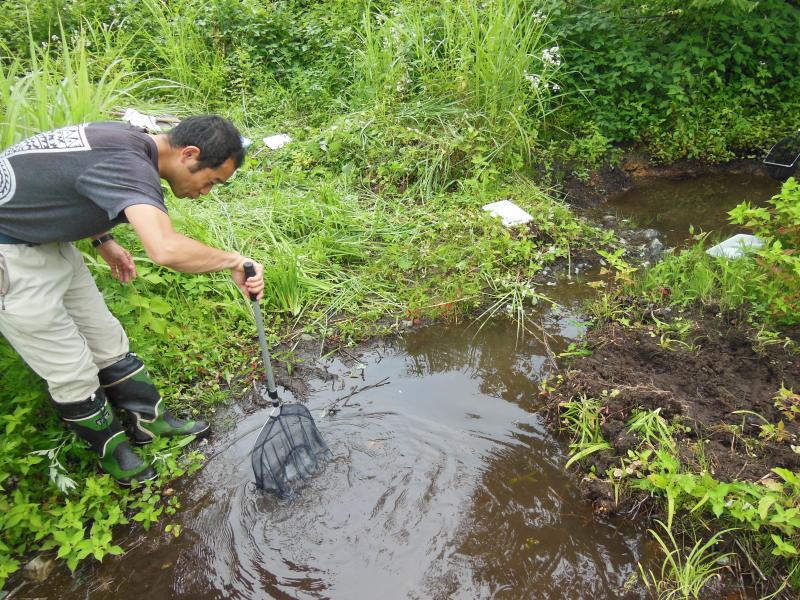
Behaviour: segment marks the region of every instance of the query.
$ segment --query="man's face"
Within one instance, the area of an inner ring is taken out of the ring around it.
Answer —
[[[174,176],[169,182],[171,188],[176,197],[195,199],[202,195],[209,194],[214,184],[226,182],[232,176],[236,169],[235,163],[233,158],[228,159],[218,167],[214,168],[208,167],[198,168],[199,156],[199,149],[192,147],[183,148],[179,164]]]

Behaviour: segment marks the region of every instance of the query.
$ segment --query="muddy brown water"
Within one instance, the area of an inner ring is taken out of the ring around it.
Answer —
[[[739,226],[729,224],[727,212],[743,201],[747,201],[756,206],[764,206],[770,198],[780,191],[780,183],[764,175],[737,173],[703,175],[680,180],[654,177],[638,181],[634,189],[611,196],[601,210],[631,220],[637,227],[657,229],[661,234],[660,239],[668,246],[677,246],[690,237],[690,226],[694,227],[695,233],[701,231],[710,232],[711,239],[721,240],[737,233],[749,231]]]
[[[565,446],[546,431],[540,417],[532,412],[538,396],[537,381],[552,369],[546,349],[530,335],[518,341],[513,324],[498,320],[485,326],[432,327],[409,332],[393,343],[383,343],[361,353],[357,362],[334,360],[324,363],[335,380],[311,382],[315,390],[307,403],[334,455],[333,460],[290,501],[281,501],[255,489],[248,455],[269,409],[232,416],[231,430],[215,434],[206,467],[181,486],[182,510],[172,522],[182,524],[183,532],[176,540],[160,528],[123,539],[126,556],[79,569],[74,578],[60,570],[39,587],[24,587],[16,597],[141,599],[222,598],[619,598],[627,580],[635,573],[646,537],[639,525],[621,519],[598,523],[565,469]],[[582,330],[571,313],[547,311],[543,316],[553,336],[548,344],[557,353]],[[388,383],[356,394],[334,415],[320,418],[323,409],[355,388],[373,385],[388,378]]]
[[[210,457],[202,471],[178,484],[182,507],[178,515],[147,532],[134,529],[120,540],[125,556],[81,566],[73,576],[61,566],[43,584],[21,583],[12,591],[11,598],[218,599],[305,598],[363,599],[492,598],[529,599],[639,598],[645,595],[636,584],[638,560],[656,569],[644,519],[597,518],[581,498],[573,474],[565,472],[566,444],[549,433],[536,413],[538,382],[553,369],[549,353],[558,353],[583,333],[577,315],[577,302],[592,292],[578,281],[542,290],[559,300],[561,309],[542,309],[541,318],[549,334],[548,348],[529,334],[519,341],[514,325],[500,318],[479,330],[476,326],[436,326],[407,332],[399,339],[372,345],[352,360],[333,359],[322,363],[334,379],[310,381],[313,390],[307,402],[335,458],[290,501],[281,501],[255,489],[248,455],[269,409],[246,413],[235,407],[204,451]],[[687,235],[689,225],[728,232],[724,212],[745,198],[761,204],[779,189],[771,180],[738,175],[651,182],[616,198],[606,208],[643,226],[661,230],[668,245],[676,244]],[[389,383],[357,393],[336,414],[320,418],[324,409],[353,390],[385,381]],[[163,529],[169,521],[183,526],[177,539]]]

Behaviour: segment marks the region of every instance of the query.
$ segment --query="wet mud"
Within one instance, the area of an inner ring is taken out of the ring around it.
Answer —
[[[665,346],[653,322],[633,330],[612,324],[592,330],[587,338],[592,355],[575,361],[558,391],[547,398],[551,425],[557,427],[558,404],[580,394],[602,399],[602,433],[614,449],[597,454],[586,461],[602,474],[639,442],[627,430],[625,424],[636,409],[661,410],[661,415],[670,422],[677,418],[687,428],[677,436],[679,454],[684,461],[698,470],[708,468],[712,476],[722,481],[745,480],[756,481],[769,476],[773,467],[800,469],[800,456],[790,448],[800,437],[800,422],[790,419],[775,406],[775,396],[781,387],[800,389],[800,355],[778,343],[759,348],[753,331],[736,318],[711,312],[681,317],[694,319],[695,325],[683,343]],[[629,505],[615,506],[610,487],[593,483],[584,493],[603,512],[626,511]],[[767,440],[760,437],[763,418],[774,425],[783,420],[785,428],[782,440]],[[800,331],[787,331],[783,335],[800,343]],[[660,313],[657,318],[668,323],[678,315]],[[696,445],[702,440],[707,440],[700,452]],[[611,398],[610,390],[619,390],[619,394]],[[700,465],[699,455],[706,461]],[[630,497],[629,504],[638,500]]]
[[[788,443],[765,442],[756,450],[740,441],[742,437],[758,435],[759,418],[732,413],[745,410],[757,413],[772,423],[785,420],[788,441],[796,432],[797,424],[784,418],[775,407],[774,397],[782,383],[788,387],[798,384],[798,358],[778,345],[756,349],[755,334],[745,326],[745,315],[717,315],[712,312],[682,316],[697,323],[688,340],[665,347],[654,327],[633,330],[616,325],[599,326],[588,334],[593,355],[574,362],[565,386],[549,403],[551,414],[561,400],[582,393],[601,398],[602,390],[621,389],[620,396],[606,399],[604,433],[616,450],[605,458],[625,453],[634,441],[623,425],[635,408],[660,409],[667,420],[678,415],[692,429],[684,437],[683,454],[689,456],[692,443],[701,435],[710,440],[707,451],[717,478],[724,479],[763,477],[774,466],[796,467],[799,456],[791,451]],[[780,190],[780,183],[767,178],[759,161],[742,161],[727,165],[711,165],[695,162],[656,168],[640,157],[629,157],[621,163],[621,185],[602,187],[607,200],[587,213],[617,233],[622,241],[629,244],[629,256],[648,263],[650,243],[654,240],[670,251],[692,240],[692,232],[707,231],[714,241],[748,230],[729,224],[726,213],[743,201],[761,207]],[[608,493],[597,494],[597,485],[592,484],[594,500],[609,508]],[[667,309],[661,314],[649,316],[668,322],[678,316]],[[597,469],[606,465],[602,456],[595,459]],[[608,181],[608,176],[600,172],[599,181]]]

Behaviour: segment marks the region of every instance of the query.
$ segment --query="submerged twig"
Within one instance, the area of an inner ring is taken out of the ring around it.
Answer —
[[[322,411],[321,416],[322,418],[334,414],[340,410],[339,403],[344,403],[340,406],[346,406],[350,399],[355,395],[364,391],[386,385],[390,383],[389,378],[385,376],[385,378],[374,384],[363,386],[359,388],[352,388],[350,393],[334,400]]]
[[[555,356],[548,342],[548,337],[549,335],[545,328],[545,326],[543,318],[540,318],[540,330],[542,333],[542,338],[539,340],[543,345],[552,368],[556,373],[559,372],[559,369],[555,359]]]

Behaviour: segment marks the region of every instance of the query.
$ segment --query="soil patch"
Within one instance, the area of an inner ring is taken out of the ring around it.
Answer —
[[[682,343],[665,343],[654,326],[646,323],[637,328],[626,328],[616,324],[608,324],[589,333],[588,342],[593,355],[576,360],[565,376],[563,384],[547,398],[548,422],[558,428],[559,404],[582,394],[602,400],[602,433],[614,449],[593,455],[593,465],[599,475],[618,463],[638,442],[625,425],[636,409],[659,409],[668,422],[676,419],[687,427],[678,437],[679,453],[683,461],[698,471],[706,467],[715,478],[722,481],[743,480],[757,481],[770,474],[772,467],[800,470],[800,456],[791,447],[800,437],[800,419],[793,420],[775,406],[775,397],[782,384],[797,391],[800,386],[800,357],[780,343],[760,347],[754,343],[754,333],[737,318],[710,313],[692,315],[697,324]],[[601,510],[614,510],[610,486],[586,481],[585,495]],[[764,439],[762,426],[766,422],[753,414],[735,414],[735,411],[753,411],[774,425],[784,422],[780,439]],[[661,322],[676,316],[667,309],[657,316]],[[783,333],[796,342],[800,332],[796,330]],[[612,390],[620,390],[614,397],[608,393]]]

